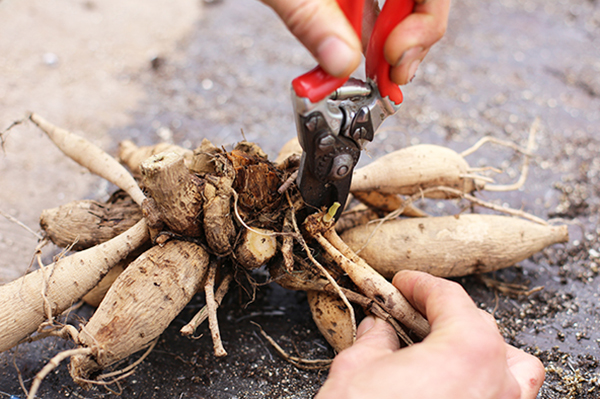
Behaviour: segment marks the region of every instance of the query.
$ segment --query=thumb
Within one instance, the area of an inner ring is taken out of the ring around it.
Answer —
[[[272,8],[280,17],[294,36],[310,51],[324,70],[333,76],[340,77],[349,76],[359,65],[361,58],[361,42],[335,0],[261,0]]]
[[[368,316],[358,325],[356,342],[350,347],[340,352],[335,358],[331,366],[328,378],[316,397],[316,399],[345,397],[340,393],[346,392],[349,386],[353,381],[354,376],[359,375],[372,365],[376,361],[395,351],[399,348],[399,342],[394,330],[388,323],[381,319],[372,316]]]
[[[391,325],[382,319],[371,316],[367,316],[360,324],[357,329],[357,338],[353,347],[357,347],[357,346],[374,349],[379,352],[379,351],[384,352],[395,351],[399,349],[399,341],[395,331]]]

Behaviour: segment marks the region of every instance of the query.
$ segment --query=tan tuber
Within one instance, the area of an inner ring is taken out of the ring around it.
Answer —
[[[547,226],[510,216],[474,214],[465,214],[458,216],[450,216],[410,219],[392,220],[379,225],[375,223],[356,227],[346,231],[341,236],[344,241],[377,271],[387,278],[392,278],[397,271],[405,269],[424,271],[440,277],[453,277],[488,272],[511,266],[527,258],[548,246],[569,241],[567,226]]]
[[[209,261],[208,253],[201,247],[193,243],[181,241],[169,241],[163,247],[154,246],[139,257],[121,273],[109,290],[94,314],[78,335],[78,345],[92,349],[92,354],[74,356],[71,360],[70,372],[75,380],[85,385],[91,374],[104,368],[144,348],[160,335],[199,289],[206,273]]]

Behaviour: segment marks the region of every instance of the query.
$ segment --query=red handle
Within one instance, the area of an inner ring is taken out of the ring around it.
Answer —
[[[339,78],[330,75],[319,66],[298,77],[292,81],[292,86],[296,94],[301,97],[308,98],[311,102],[315,103],[323,99],[345,83],[349,77]],[[361,36],[363,4],[365,0],[337,0],[338,4],[353,27],[360,39]]]
[[[387,38],[395,26],[412,13],[414,6],[414,0],[387,0],[384,5],[377,19],[368,45],[366,57],[366,75],[376,83],[382,97],[389,96],[390,100],[399,105],[403,100],[403,95],[398,85],[392,82],[390,78],[390,71],[391,65],[386,62],[384,55],[384,46]]]
[[[384,5],[375,23],[367,51],[366,60],[366,75],[376,83],[382,97],[388,96],[395,104],[400,104],[403,99],[403,95],[399,87],[390,80],[390,66],[385,59],[383,51],[385,42],[394,27],[411,13],[414,7],[414,0],[387,0]],[[337,78],[330,75],[319,66],[292,81],[293,89],[298,96],[306,98],[315,103],[323,99],[345,83],[349,77]],[[361,36],[363,6],[364,0],[337,0],[338,4],[350,22],[358,36]]]

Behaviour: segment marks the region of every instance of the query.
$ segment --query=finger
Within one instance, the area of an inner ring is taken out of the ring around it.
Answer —
[[[339,353],[336,357],[333,363],[330,371],[330,375],[345,374],[349,371],[355,370],[370,362],[374,361],[399,349],[399,341],[393,328],[386,322],[381,319],[371,316],[367,316],[359,326],[357,330],[357,338],[354,344],[349,348]]]
[[[442,38],[446,30],[450,4],[450,0],[431,0],[421,4],[416,4],[414,12],[399,24],[390,34],[383,49],[386,60],[392,65],[391,74],[391,79],[398,84],[406,84],[413,78],[420,63],[428,52],[431,46]]]
[[[359,345],[367,347],[372,347],[377,350],[389,352],[394,351],[399,349],[399,339],[393,327],[388,323],[382,319],[371,316],[367,316],[360,324],[357,329],[357,338],[354,346]]]
[[[490,327],[490,328],[499,333],[498,325],[495,318],[489,313],[482,309],[478,309],[482,318]]]
[[[510,345],[506,344],[506,352],[508,368],[515,378],[521,389],[521,399],[535,399],[541,387],[545,377],[545,372],[544,367],[539,359],[525,352]]]
[[[469,330],[476,330],[488,332],[498,335],[497,329],[484,319],[471,299],[461,286],[456,283],[421,272],[413,271],[401,271],[396,274],[392,282],[404,295],[415,308],[425,315],[432,327],[432,333],[438,330],[449,328],[453,331],[457,330],[462,331],[465,325],[470,325]],[[462,337],[469,331],[463,331]]]
[[[269,5],[280,17],[294,36],[311,52],[325,71],[334,76],[341,77],[350,75],[359,65],[361,58],[361,42],[335,0],[262,0],[265,4]]]
[[[345,392],[350,383],[353,383],[349,379],[356,374],[357,370],[364,369],[365,365],[371,364],[395,351],[399,349],[399,342],[396,334],[394,330],[388,323],[381,319],[371,316],[367,316],[360,324],[357,329],[357,339],[353,346],[339,353],[335,358],[331,366],[328,378],[318,394],[316,399],[335,397],[340,397],[340,392]]]

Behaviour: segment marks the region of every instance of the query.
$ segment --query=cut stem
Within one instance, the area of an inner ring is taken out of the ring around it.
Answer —
[[[395,287],[382,276],[374,270],[345,244],[333,229],[329,229],[323,234],[315,232],[314,237],[319,243],[333,258],[336,263],[342,268],[365,295],[376,302],[387,312],[422,338],[426,336],[430,330],[427,320],[417,311],[413,307]]]

